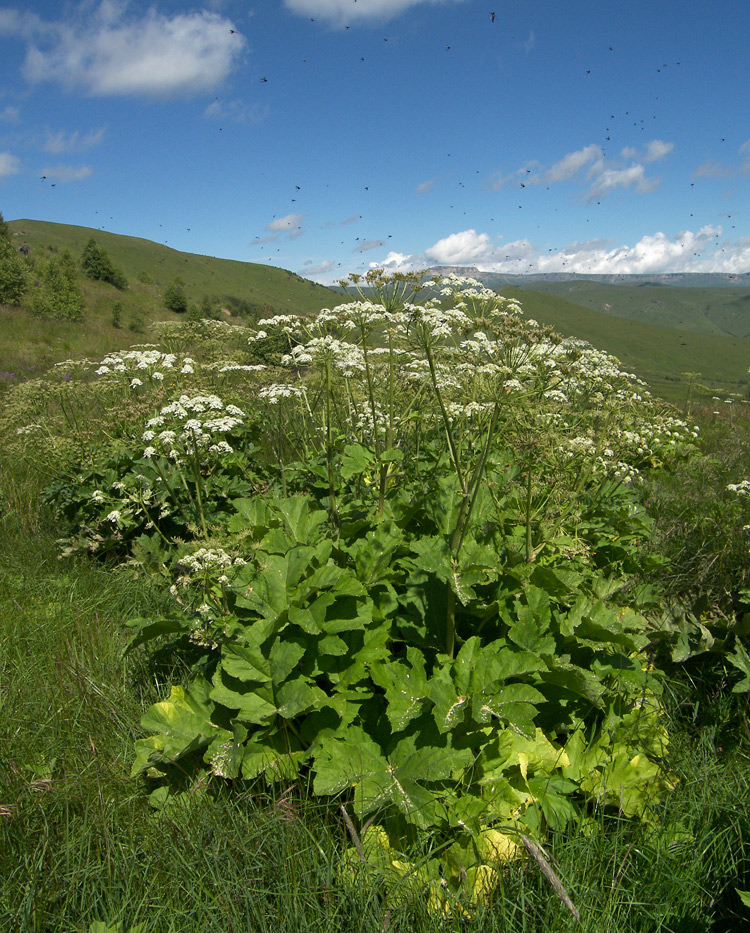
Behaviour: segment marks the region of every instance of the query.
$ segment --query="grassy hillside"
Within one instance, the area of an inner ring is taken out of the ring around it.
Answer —
[[[179,318],[163,306],[163,290],[179,276],[191,303],[199,303],[206,296],[216,299],[223,309],[224,318],[230,321],[283,312],[306,314],[341,301],[341,295],[283,269],[180,252],[148,240],[98,231],[83,227],[19,219],[8,224],[15,242],[29,244],[31,258],[39,268],[43,259],[67,249],[77,261],[85,244],[92,235],[128,280],[128,289],[120,290],[109,284],[80,277],[88,313],[81,323],[34,318],[25,309],[3,306],[0,315],[0,371],[22,377],[31,370],[48,368],[53,363],[69,357],[95,357],[149,338],[148,326],[151,322]],[[113,309],[115,301],[120,303],[120,327],[114,326]]]
[[[562,297],[571,302],[616,317],[704,334],[745,338],[750,335],[750,289],[743,287],[675,287],[652,284],[636,285],[615,285],[596,282],[537,282],[529,287],[535,291]]]
[[[565,336],[577,336],[618,357],[625,366],[649,383],[652,392],[676,403],[685,401],[687,380],[682,373],[700,373],[699,381],[711,392],[747,394],[750,343],[741,337],[719,336],[713,333],[697,333],[686,328],[662,326],[605,314],[568,301],[558,296],[537,291],[510,287],[502,289],[504,295],[520,299],[527,315],[552,326]],[[654,288],[666,297],[672,292],[686,289]]]

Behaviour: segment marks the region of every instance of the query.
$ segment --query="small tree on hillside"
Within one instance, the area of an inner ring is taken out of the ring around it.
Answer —
[[[0,303],[14,305],[20,304],[24,292],[27,286],[27,268],[28,262],[21,257],[10,241],[0,234]]]
[[[81,256],[80,265],[84,274],[91,279],[104,281],[120,289],[127,288],[127,281],[123,273],[114,266],[106,250],[98,244],[92,236],[84,246]]]
[[[7,223],[5,221],[1,211],[0,213],[0,241],[7,240],[10,244],[11,240],[11,237],[9,228]]]
[[[57,319],[75,321],[79,320],[84,316],[85,310],[83,295],[78,284],[76,263],[70,253],[66,250],[60,255],[51,257],[45,265],[39,282],[31,298],[31,310],[34,314]]]
[[[172,283],[164,289],[163,302],[165,307],[169,310],[176,313],[186,313],[188,309],[188,299],[184,288],[184,284],[181,279],[177,278]]]

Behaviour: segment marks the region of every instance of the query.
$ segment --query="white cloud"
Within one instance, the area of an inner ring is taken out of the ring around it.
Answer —
[[[387,21],[416,6],[426,3],[434,4],[461,3],[465,0],[360,0],[356,2],[352,0],[284,0],[285,6],[292,12],[302,16],[325,20],[337,27],[369,21]]]
[[[46,176],[47,180],[53,179],[62,183],[66,183],[83,180],[92,174],[92,169],[88,166],[71,167],[73,166],[58,165],[60,166],[48,167],[43,168],[40,174]]]
[[[707,225],[695,231],[685,230],[669,236],[661,232],[643,235],[634,245],[615,245],[614,241],[599,239],[575,242],[553,251],[541,249],[525,238],[503,244],[497,243],[487,234],[469,230],[453,234],[439,241],[420,255],[391,252],[382,262],[370,262],[370,268],[382,267],[392,271],[409,271],[435,265],[476,267],[479,271],[521,275],[532,273],[566,273],[621,275],[691,272],[714,272],[741,273],[750,268],[750,236],[733,242],[722,240],[722,227]]]
[[[529,35],[523,46],[526,53],[530,53],[535,47],[536,43],[536,37],[534,31],[530,29]]]
[[[47,138],[41,150],[54,154],[67,152],[74,153],[80,153],[102,143],[107,128],[102,127],[97,130],[93,130],[82,136],[77,130],[70,134],[60,131],[54,134],[48,131]]]
[[[28,50],[23,70],[27,79],[34,83],[45,81],[59,82],[67,88],[80,90],[92,96],[139,95],[162,97],[198,94],[216,87],[227,77],[246,42],[229,20],[217,14],[205,11],[166,16],[151,8],[141,19],[125,18],[125,9],[118,4],[104,0],[85,23],[47,25],[48,39],[41,45],[35,44]]]
[[[324,276],[334,268],[334,262],[331,260],[326,260],[316,265],[307,265],[298,273],[307,278],[316,278]]]
[[[353,251],[359,253],[367,251],[378,248],[382,246],[384,241],[380,240],[368,240],[358,245]]]
[[[648,143],[643,151],[630,147],[621,150],[619,159],[608,160],[602,147],[597,144],[591,144],[565,155],[557,161],[545,168],[535,161],[530,162],[505,177],[499,171],[491,178],[490,187],[496,191],[513,180],[522,185],[550,185],[578,180],[584,187],[582,194],[583,200],[600,199],[616,190],[632,188],[639,194],[649,193],[658,186],[662,179],[646,177],[646,165],[664,158],[673,150],[674,144],[655,139]]]
[[[20,172],[21,163],[19,158],[9,152],[5,151],[6,152],[0,152],[0,180]]]
[[[305,215],[302,213],[292,213],[283,217],[272,220],[265,229],[272,232],[287,232],[290,238],[294,238],[300,235],[302,231],[301,226]]]
[[[370,268],[382,268],[388,271],[408,271],[415,268],[414,263],[411,261],[413,257],[407,254],[391,251],[382,262],[370,262]],[[420,267],[424,265],[423,262]]]
[[[450,265],[472,264],[492,256],[494,251],[490,237],[485,233],[477,234],[476,230],[470,229],[465,231],[452,234],[440,240],[431,247],[425,251],[426,258],[434,263]]]
[[[436,183],[436,179],[433,178],[418,185],[414,193],[418,195],[425,193],[431,189]]]
[[[572,178],[586,165],[592,162],[597,163],[601,162],[604,157],[601,147],[595,144],[591,144],[580,150],[565,155],[562,159],[555,163],[545,173],[530,179],[539,184],[550,184],[568,180]]]
[[[260,123],[267,118],[271,110],[267,103],[256,103],[249,107],[242,100],[224,101],[216,100],[204,110],[204,118],[226,121],[242,124],[246,123],[255,124]]]
[[[647,162],[651,162],[660,160],[674,150],[674,143],[667,143],[661,140],[656,139],[648,143],[646,153],[643,158]]]
[[[655,189],[661,180],[646,178],[644,165],[640,164],[634,164],[625,168],[619,168],[599,166],[593,167],[588,177],[592,182],[586,194],[586,199],[603,198],[618,188],[634,188],[637,193],[647,193]]]

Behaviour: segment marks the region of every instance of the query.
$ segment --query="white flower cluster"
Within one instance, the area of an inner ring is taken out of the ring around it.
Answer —
[[[244,422],[245,412],[233,404],[225,405],[217,395],[183,396],[161,409],[159,414],[148,421],[141,440],[147,444],[143,456],[149,458],[163,452],[180,463],[184,454],[193,455],[198,452],[212,454],[231,453],[233,449],[225,439],[216,439],[215,435],[225,435]]]
[[[332,309],[324,309],[319,312],[314,321],[314,329],[324,333],[328,327],[332,326],[352,331],[368,331],[393,319],[394,315],[388,315],[384,307],[367,300],[362,300],[341,304]]]
[[[318,363],[329,363],[345,377],[349,378],[357,372],[363,372],[365,368],[362,350],[354,344],[340,340],[329,335],[315,337],[303,344],[299,344],[291,349],[290,353],[283,356],[280,363],[285,366],[297,366]]]
[[[730,484],[726,487],[728,491],[734,492],[740,496],[746,497],[750,497],[750,480],[746,479],[737,484]]]
[[[224,362],[218,366],[218,373],[237,372],[258,372],[267,369],[267,366],[260,364],[241,364],[234,362]]]
[[[295,335],[300,333],[304,330],[305,319],[297,315],[287,314],[282,314],[269,318],[260,320],[257,322],[260,329],[257,333],[249,338],[249,342],[259,339],[264,339],[268,336],[264,329],[280,330],[288,335]]]
[[[220,548],[208,548],[202,547],[195,552],[182,557],[179,562],[180,566],[190,573],[200,573],[208,571],[223,570],[235,566],[242,566],[247,562],[243,559],[238,557],[233,559],[227,552]]]
[[[197,365],[193,359],[186,357],[179,361],[176,354],[163,352],[157,348],[141,347],[106,355],[94,372],[100,376],[130,376],[130,387],[134,389],[143,385],[143,378],[148,377],[157,382],[163,381],[166,373],[177,370],[184,375],[193,374]]]
[[[275,405],[279,403],[282,399],[303,397],[306,390],[304,386],[299,386],[287,384],[274,383],[261,388],[258,393],[259,398],[266,400],[268,404]]]

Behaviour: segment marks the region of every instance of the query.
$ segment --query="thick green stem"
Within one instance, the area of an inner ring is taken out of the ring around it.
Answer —
[[[335,491],[333,460],[332,419],[332,389],[331,366],[330,360],[326,360],[326,453],[327,469],[329,488],[329,495],[331,510],[331,515],[335,526],[338,527],[338,520]]]
[[[201,526],[205,540],[208,540],[208,534],[205,519],[201,490],[201,486],[202,478],[200,472],[200,465],[198,455],[197,447],[195,445],[193,455],[193,465],[195,485],[196,496]]]
[[[530,451],[528,456],[527,467],[526,502],[526,561],[530,563],[533,559],[533,553],[531,527],[532,486],[532,455]]]
[[[459,460],[457,450],[453,436],[449,417],[443,401],[441,392],[438,385],[435,366],[432,352],[428,343],[425,347],[426,355],[430,371],[431,379],[441,412],[452,462],[464,496],[468,497],[468,491]]]
[[[456,595],[452,588],[449,588],[447,598],[446,640],[446,654],[453,659],[455,648],[455,640],[456,634],[455,617]]]
[[[281,403],[278,406],[278,454],[281,477],[282,485],[282,494],[285,499],[287,496],[287,490],[285,474],[285,469],[283,455],[283,447],[284,439],[282,418],[281,407]]]

